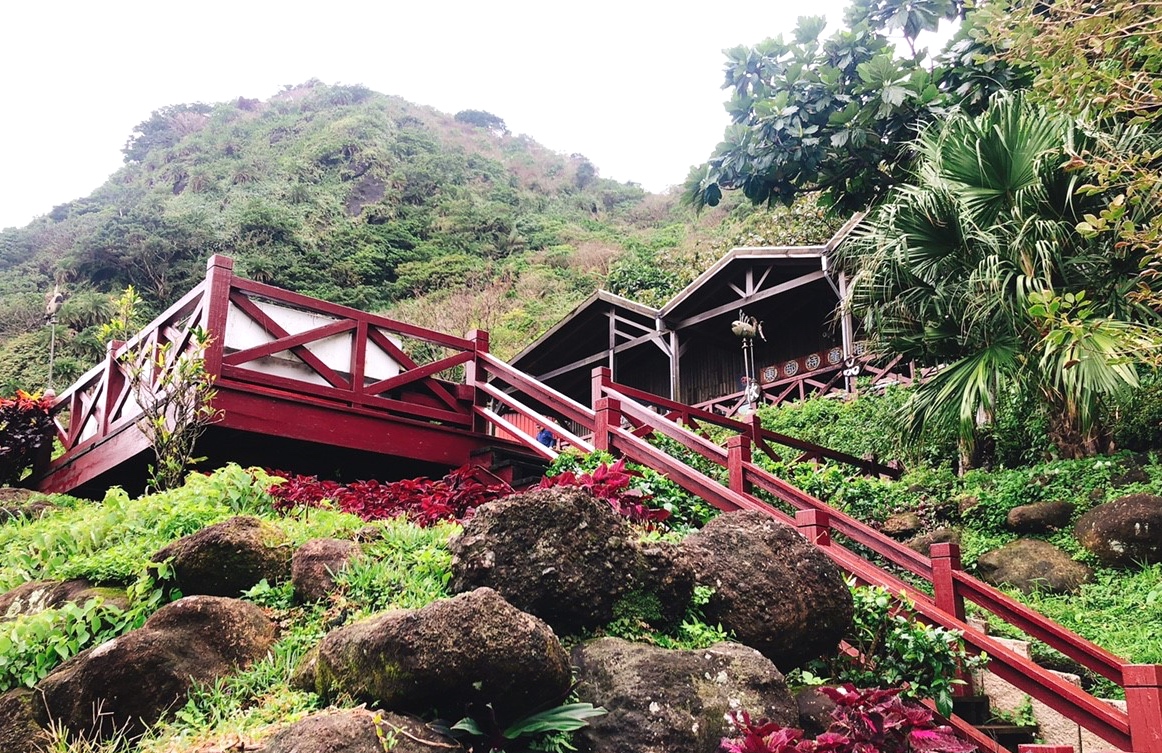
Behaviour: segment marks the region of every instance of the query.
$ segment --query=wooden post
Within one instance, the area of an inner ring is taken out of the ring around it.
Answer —
[[[795,519],[797,530],[809,541],[818,546],[830,546],[830,517],[828,513],[822,510],[810,509],[796,511]]]
[[[751,445],[750,438],[745,435],[734,435],[727,439],[729,487],[734,492],[745,494],[750,494],[750,485],[745,479],[744,464],[750,463],[752,459]]]
[[[604,387],[612,382],[612,372],[610,368],[605,366],[599,366],[593,368],[591,372],[591,405],[596,409],[597,401],[604,396]]]
[[[473,343],[473,359],[465,363],[465,383],[472,391],[472,403],[474,408],[486,406],[488,398],[484,392],[479,389],[479,385],[487,381],[485,373],[479,361],[480,354],[489,352],[490,344],[490,337],[488,332],[480,329],[470,331],[465,337]],[[473,431],[479,433],[487,433],[489,427],[485,418],[477,414],[474,409],[472,421]]]
[[[1162,753],[1162,665],[1140,665],[1123,665],[1123,680],[1130,726],[1131,748],[1136,753]]]
[[[932,578],[934,587],[936,605],[942,611],[962,622],[965,617],[963,598],[958,594],[953,576],[953,571],[962,569],[959,544],[950,542],[932,544],[930,551],[930,556],[933,574]]]
[[[214,254],[207,262],[206,284],[203,301],[204,312],[203,325],[211,339],[204,357],[204,366],[206,373],[216,379],[220,377],[225,344],[227,319],[229,311],[229,298],[232,281],[234,262],[230,257]]]
[[[937,608],[961,622],[965,620],[964,600],[957,590],[953,573],[962,569],[960,549],[958,544],[950,542],[932,544],[930,550],[930,556],[935,600]],[[957,696],[973,696],[973,684],[971,674],[960,670],[957,674],[962,683],[953,687],[953,694]]]
[[[670,399],[676,402],[682,402],[680,359],[681,351],[677,330],[670,330],[669,335],[670,357]]]
[[[595,401],[596,418],[593,439],[594,449],[612,453],[611,431],[620,428],[622,416],[620,401],[616,399],[603,397]]]

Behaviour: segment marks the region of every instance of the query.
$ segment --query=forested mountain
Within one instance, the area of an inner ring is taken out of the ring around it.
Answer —
[[[492,331],[495,350],[513,352],[602,284],[653,303],[666,298],[732,242],[760,234],[769,214],[736,205],[696,217],[670,196],[647,195],[638,185],[605,180],[584,156],[555,154],[526,136],[511,135],[500,117],[478,110],[451,116],[358,86],[327,85],[314,81],[284,90],[265,101],[242,98],[226,103],[173,105],[158,110],[135,130],[124,147],[125,165],[89,196],[58,206],[26,227],[0,232],[0,388],[43,386],[49,333],[43,325],[43,295],[59,282],[70,294],[59,315],[56,384],[66,383],[103,352],[93,333],[110,314],[112,296],[131,283],[143,297],[149,314],[180,295],[202,277],[206,258],[214,252],[233,256],[239,274],[328,300],[377,311],[458,333],[479,325]],[[815,210],[798,212],[793,227],[778,233],[778,242],[816,241],[829,235],[831,223]]]

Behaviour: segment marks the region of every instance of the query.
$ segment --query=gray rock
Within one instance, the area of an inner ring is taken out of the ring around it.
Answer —
[[[804,731],[805,737],[814,738],[826,731],[833,721],[832,713],[836,707],[836,702],[821,692],[818,687],[802,687],[795,695],[798,713],[798,722],[795,726]]]
[[[692,561],[699,582],[715,589],[705,611],[707,621],[733,631],[739,641],[760,651],[782,669],[790,669],[835,649],[851,623],[853,614],[852,596],[839,570],[826,555],[792,528],[757,511],[738,511],[719,515],[701,530],[687,537],[682,545]]]
[[[1045,533],[1057,530],[1068,525],[1075,508],[1072,503],[1056,501],[1017,506],[1009,511],[1006,521],[1006,525],[1008,529],[1018,533],[1029,534]]]
[[[1075,527],[1075,537],[1105,565],[1116,567],[1129,567],[1162,561],[1162,497],[1148,494],[1133,494],[1096,506],[1081,517]]]
[[[283,729],[267,740],[262,750],[266,753],[383,753],[387,749],[393,753],[430,753],[434,751],[464,750],[454,739],[435,731],[415,719],[390,713],[372,712],[362,708],[337,711],[330,711],[313,714]]]
[[[693,572],[676,547],[662,542],[639,547],[634,531],[607,503],[580,489],[560,487],[531,491],[482,505],[451,544],[453,554],[451,591],[460,592],[483,586],[494,589],[513,605],[548,622],[562,635],[607,625],[619,609],[628,607],[635,617],[663,629],[681,621],[695,586]]]
[[[97,586],[86,580],[78,579],[67,581],[35,581],[26,583],[0,595],[0,622],[14,619],[20,616],[35,614],[45,610],[58,608],[67,603],[82,605],[90,600],[98,598],[117,607],[124,609],[128,607],[128,600],[125,590],[121,588]]]
[[[1001,548],[984,554],[977,560],[977,571],[982,579],[994,585],[1012,585],[1027,594],[1038,588],[1054,593],[1072,593],[1083,584],[1092,580],[1093,572],[1091,568],[1070,558],[1066,552],[1047,542],[1033,539],[1020,539]]]
[[[335,576],[347,567],[348,563],[361,554],[360,546],[354,542],[335,539],[315,539],[306,542],[295,551],[291,563],[291,579],[294,590],[295,598],[301,602],[317,601],[326,598],[335,588]]]
[[[193,683],[207,683],[264,657],[275,639],[275,628],[258,607],[240,600],[194,595],[168,605],[157,611],[141,628],[76,655],[43,679],[36,687],[40,702],[34,710],[39,723],[46,726],[50,720],[63,725],[74,734],[105,739],[120,730],[130,737],[138,736],[162,717],[167,710],[184,702]],[[94,709],[100,709],[100,716],[94,719]]]
[[[606,709],[610,713],[589,720],[589,725],[577,733],[582,748],[593,753],[673,753],[717,753],[721,738],[731,732],[724,717],[728,711],[741,707],[756,717],[764,716],[784,725],[794,726],[798,719],[796,706],[779,671],[771,662],[752,648],[733,643],[721,643],[700,651],[677,651],[605,637],[578,645],[571,654],[578,669],[578,697]]]
[[[205,528],[168,545],[153,556],[154,562],[162,562],[172,557],[175,577],[183,594],[236,597],[265,579],[272,584],[284,581],[290,577],[291,548],[285,535],[278,527],[254,517],[240,516]]]
[[[568,656],[549,626],[539,619],[516,609],[491,589],[484,588],[432,603],[418,610],[394,610],[334,630],[325,637],[296,680],[300,686],[308,683],[327,700],[342,692],[390,710],[424,713],[434,708],[449,719],[457,719],[490,703],[501,723],[510,722],[540,708],[550,707],[563,701],[572,681]]]
[[[914,550],[929,557],[932,544],[939,543],[960,543],[960,532],[956,528],[948,527],[942,527],[927,533],[922,534],[906,541],[905,545]]]
[[[31,490],[13,487],[0,487],[0,523],[15,519],[27,520],[39,518],[48,511],[57,507],[50,500],[41,493]]]
[[[919,515],[914,512],[904,512],[889,516],[880,527],[880,531],[885,535],[901,539],[914,535],[924,527]]]

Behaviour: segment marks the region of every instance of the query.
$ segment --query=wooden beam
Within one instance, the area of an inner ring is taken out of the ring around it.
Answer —
[[[536,375],[536,378],[542,381],[567,373],[575,369],[594,364],[608,357],[612,359],[612,353],[606,349],[550,371]],[[662,333],[655,332],[649,335],[645,335],[617,345],[613,349],[613,353],[618,353],[658,338],[662,337]]]
[[[825,278],[825,274],[820,270],[793,279],[733,302],[719,306],[702,313],[680,321],[672,325],[670,329],[682,329],[733,311],[743,306],[761,301],[799,287]]]

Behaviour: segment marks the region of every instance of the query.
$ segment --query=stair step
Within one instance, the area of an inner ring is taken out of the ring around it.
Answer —
[[[991,702],[988,696],[982,695],[958,696],[953,699],[953,709],[955,714],[974,726],[985,724],[992,718]]]
[[[1006,749],[1017,753],[1017,745],[1034,743],[1037,738],[1040,727],[1009,724],[1005,723],[973,725],[980,731],[995,740]]]

